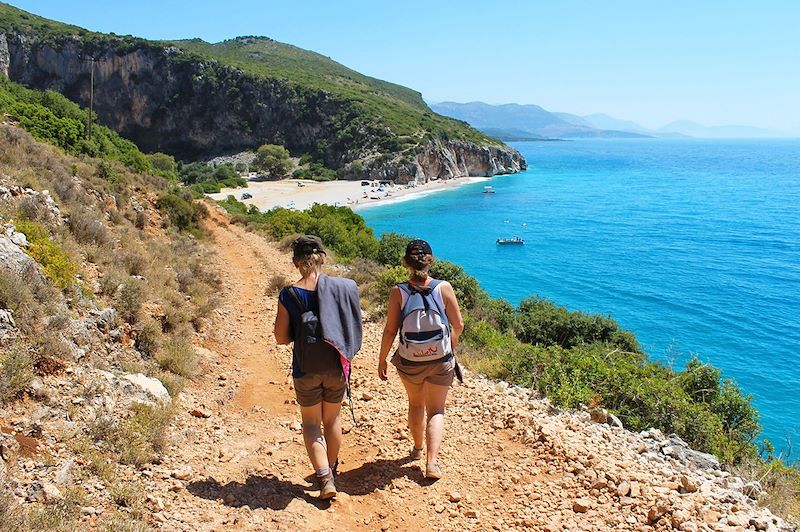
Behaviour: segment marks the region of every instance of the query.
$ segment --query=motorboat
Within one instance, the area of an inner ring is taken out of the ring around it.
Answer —
[[[484,186],[483,194],[493,194],[496,192],[493,188],[492,186],[486,185],[488,186]]]
[[[502,245],[517,244],[519,245],[524,244],[524,240],[517,236],[510,238],[498,238],[496,241],[497,244]]]

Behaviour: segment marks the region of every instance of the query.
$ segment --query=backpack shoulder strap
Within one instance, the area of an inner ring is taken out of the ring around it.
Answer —
[[[307,311],[306,305],[302,301],[295,287],[291,285],[287,287],[287,291],[297,305],[299,309],[301,314]]]
[[[442,283],[443,281],[439,279],[431,279],[431,280],[428,286],[431,290],[435,289],[438,285]]]
[[[443,320],[445,324],[449,327],[449,319],[445,311],[439,304],[436,298],[433,294],[433,292],[437,286],[438,286],[444,281],[437,279],[432,279],[429,285],[430,291],[429,296]]]

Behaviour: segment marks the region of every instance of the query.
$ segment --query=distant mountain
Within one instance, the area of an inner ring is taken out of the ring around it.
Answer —
[[[526,135],[535,138],[619,138],[648,136],[640,133],[602,129],[565,119],[561,114],[552,113],[537,105],[506,104],[502,105],[492,105],[481,102],[458,103],[452,102],[442,102],[429,105],[437,113],[464,121],[485,133],[509,139],[509,135],[517,137]],[[502,131],[509,134],[497,134]]]
[[[677,133],[693,137],[706,138],[764,138],[787,137],[786,133],[774,130],[750,126],[734,125],[712,126],[706,126],[687,120],[681,120],[672,122],[658,129],[657,133]]]
[[[600,129],[610,129],[635,132],[649,135],[653,132],[642,126],[632,121],[618,119],[605,114],[598,114],[600,113],[583,116],[582,118],[586,120],[592,127]]]

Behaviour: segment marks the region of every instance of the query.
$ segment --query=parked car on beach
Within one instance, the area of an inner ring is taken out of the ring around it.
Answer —
[[[252,198],[252,194],[248,192],[244,192],[241,196],[241,200],[250,199]]]

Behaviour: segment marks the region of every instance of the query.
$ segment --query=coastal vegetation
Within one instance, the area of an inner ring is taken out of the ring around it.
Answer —
[[[55,91],[35,91],[12,82],[0,75],[0,115],[5,115],[31,134],[35,139],[60,147],[68,154],[77,156],[82,155],[100,158],[107,161],[117,161],[135,171],[159,174],[158,170],[134,143],[122,138],[118,134],[103,126],[93,125],[91,138],[86,134],[90,116],[88,112]]]
[[[215,60],[261,77],[284,80],[294,86],[313,93],[321,90],[353,105],[358,122],[336,124],[337,140],[343,142],[360,127],[367,127],[380,135],[387,151],[401,151],[437,137],[496,144],[498,142],[470,127],[466,123],[436,114],[426,105],[420,93],[402,86],[360,74],[320,54],[259,36],[245,36],[213,44],[197,39],[169,42],[174,46],[203,58]]]
[[[286,176],[292,164],[289,151],[283,146],[272,144],[264,144],[257,149],[255,158],[251,164],[250,169],[255,172],[263,173],[272,178],[281,178]]]
[[[241,37],[213,44],[198,40],[150,41],[129,36],[98,33],[42,18],[2,3],[0,7],[0,22],[11,63],[18,66],[8,74],[34,88],[46,89],[56,86],[74,100],[88,105],[88,64],[76,69],[75,54],[90,54],[110,74],[96,81],[94,107],[103,123],[114,124],[118,132],[147,151],[165,152],[185,160],[198,160],[218,154],[252,150],[265,143],[284,146],[295,156],[310,154],[314,162],[296,176],[326,181],[337,176],[353,180],[370,175],[406,174],[420,169],[409,164],[421,153],[428,153],[421,167],[427,176],[440,160],[449,161],[457,173],[466,165],[470,172],[510,171],[526,165],[520,154],[463,122],[435,114],[417,91],[358,73],[322,55],[263,37]],[[43,74],[37,61],[22,60],[40,54],[59,59],[57,70]],[[165,170],[144,158],[136,170],[159,173]],[[80,136],[80,127],[62,129],[72,137]],[[143,110],[135,115],[124,111],[129,105]],[[125,87],[105,85],[118,79]],[[194,187],[210,191],[213,184]],[[124,68],[127,73],[119,76],[116,68]]]
[[[719,370],[694,358],[682,372],[649,359],[632,333],[623,329],[610,317],[571,311],[539,297],[526,298],[516,307],[501,299],[491,298],[462,267],[447,261],[437,261],[431,269],[432,276],[450,281],[465,310],[467,325],[460,356],[470,367],[489,376],[535,389],[561,407],[604,408],[618,416],[626,427],[637,430],[655,427],[667,433],[677,433],[696,449],[714,453],[725,463],[735,463],[758,456],[758,413],[747,396],[730,379],[722,379]],[[378,240],[361,217],[347,208],[317,205],[304,212],[276,209],[262,213],[229,197],[220,203],[233,215],[235,222],[250,224],[278,240],[300,233],[318,234],[340,261],[349,264],[351,275],[358,280],[365,295],[365,302],[374,315],[380,316],[390,287],[407,275],[400,263],[404,248],[410,237],[387,232]]]

